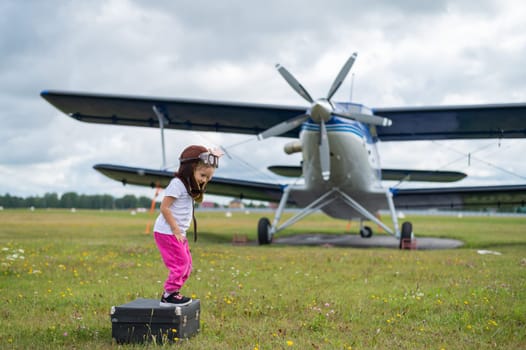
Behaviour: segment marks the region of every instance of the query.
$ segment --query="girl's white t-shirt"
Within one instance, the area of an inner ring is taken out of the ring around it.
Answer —
[[[185,186],[179,178],[174,177],[164,191],[164,196],[168,196],[176,198],[176,199],[170,207],[170,211],[175,219],[177,224],[181,231],[182,235],[186,237],[186,232],[190,226],[192,219],[193,199],[188,193]],[[173,235],[173,233],[163,214],[160,213],[155,222],[154,231],[162,234]]]

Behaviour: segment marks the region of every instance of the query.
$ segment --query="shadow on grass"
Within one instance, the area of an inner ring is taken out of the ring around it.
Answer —
[[[231,233],[203,232],[198,231],[198,242],[201,241],[209,243],[227,244],[231,244],[234,242],[234,238],[235,234]],[[321,232],[321,230],[315,230],[311,231],[307,230],[299,231],[301,230],[287,230],[276,234],[275,238],[282,238],[291,236],[319,234],[339,236],[340,235],[359,235],[359,233],[339,232],[329,231],[325,232]],[[258,240],[255,234],[240,235],[245,236],[248,244],[257,245]],[[189,231],[188,236],[190,241],[193,241],[193,233]],[[378,235],[386,235],[381,233]]]

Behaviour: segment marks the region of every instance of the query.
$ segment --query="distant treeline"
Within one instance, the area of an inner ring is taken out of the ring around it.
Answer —
[[[138,197],[131,195],[126,195],[121,198],[116,198],[108,194],[100,195],[92,195],[78,194],[74,192],[68,192],[60,196],[55,193],[47,193],[43,196],[33,196],[25,198],[14,196],[7,194],[0,196],[0,206],[4,208],[27,208],[31,207],[38,208],[67,208],[90,209],[122,209],[145,208],[150,208],[152,199],[144,196]]]

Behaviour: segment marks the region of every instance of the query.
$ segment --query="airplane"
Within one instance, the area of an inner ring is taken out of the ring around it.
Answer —
[[[207,192],[211,194],[279,203],[272,222],[266,216],[257,223],[258,241],[261,245],[270,244],[276,234],[318,210],[334,218],[360,221],[360,236],[370,238],[374,231],[364,223],[369,220],[400,241],[400,249],[404,242],[414,238],[412,222],[405,222],[399,227],[397,209],[426,208],[448,209],[516,205],[524,206],[526,201],[526,185],[432,187],[403,189],[383,186],[382,181],[388,180],[407,181],[452,182],[463,179],[467,174],[454,171],[436,171],[401,169],[381,169],[377,142],[429,140],[501,138],[526,138],[526,103],[447,106],[372,108],[353,102],[333,102],[332,98],[339,89],[357,58],[354,52],[347,60],[339,72],[325,97],[314,99],[297,79],[282,65],[276,65],[276,69],[295,92],[308,102],[308,106],[285,106],[183,99],[173,99],[45,90],[41,92],[41,97],[68,116],[81,122],[160,128],[163,163],[163,168],[159,170],[98,163],[93,168],[110,178],[128,184],[164,188],[173,177],[173,173],[165,168],[164,130],[169,129],[254,135],[260,140],[272,137],[294,138],[283,147],[287,154],[302,153],[302,160],[299,166],[270,166],[269,170],[281,176],[300,178],[304,181],[283,184],[214,177],[207,187]],[[302,209],[281,224],[281,215],[288,204]],[[389,209],[392,226],[383,223],[377,215],[378,211]]]

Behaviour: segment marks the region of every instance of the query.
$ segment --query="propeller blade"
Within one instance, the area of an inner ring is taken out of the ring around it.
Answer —
[[[341,112],[333,111],[332,114],[342,117],[358,121],[366,124],[382,126],[387,127],[392,125],[392,119],[372,115],[357,113],[346,114]]]
[[[306,114],[302,114],[283,122],[276,125],[268,129],[257,135],[258,140],[266,139],[267,138],[280,135],[285,133],[301,125],[308,117],[310,116]]]
[[[345,79],[353,64],[357,56],[357,54],[355,51],[349,58],[341,69],[339,73],[335,79],[331,87],[328,92],[327,99],[330,100],[339,88]]]
[[[319,153],[321,170],[323,179],[326,181],[330,178],[330,152],[327,132],[326,128],[325,123],[322,118],[320,125],[320,134]]]
[[[312,98],[304,87],[297,81],[295,77],[282,66],[280,64],[276,64],[276,66],[275,66],[278,71],[291,87],[301,96],[306,100],[311,103],[313,103],[313,99]]]

